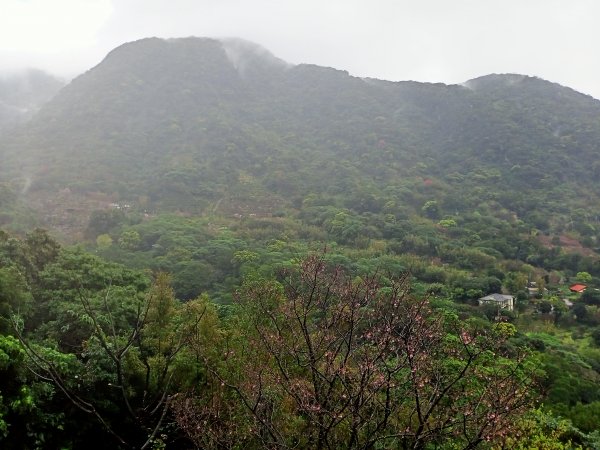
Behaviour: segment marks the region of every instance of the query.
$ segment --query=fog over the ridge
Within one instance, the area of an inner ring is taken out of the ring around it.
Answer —
[[[352,75],[392,80],[409,80],[458,83],[489,73],[519,73],[536,76],[565,85],[600,99],[600,59],[596,58],[596,43],[600,41],[600,29],[594,22],[600,15],[600,1],[529,0],[525,2],[516,0],[458,0],[451,2],[440,0],[376,0],[283,1],[269,0],[89,0],[1,0],[0,5],[0,71],[28,66],[41,68],[62,76],[73,76],[95,66],[113,48],[125,42],[151,36],[166,37],[202,36],[215,37],[236,37],[255,42],[289,63],[312,63],[350,71]]]

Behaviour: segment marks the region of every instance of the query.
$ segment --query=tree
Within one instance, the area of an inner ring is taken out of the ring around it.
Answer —
[[[136,291],[140,286],[118,286],[118,279],[113,286],[108,272],[116,266],[101,264],[100,260],[79,255],[67,255],[78,256],[88,264],[86,278],[77,280],[75,271],[64,272],[64,268],[50,267],[49,271],[58,282],[54,287],[61,290],[61,296],[67,300],[61,308],[69,308],[66,315],[74,317],[69,323],[63,322],[63,327],[73,330],[62,351],[42,347],[31,340],[26,334],[20,318],[14,318],[14,329],[25,353],[28,362],[41,379],[52,382],[77,411],[95,418],[102,428],[111,435],[122,448],[147,448],[154,441],[164,425],[177,386],[186,386],[184,374],[189,374],[190,362],[180,357],[194,336],[207,308],[205,301],[193,301],[183,306],[177,302],[170,286],[170,277],[163,273],[157,274],[151,288],[145,295]],[[120,275],[131,284],[137,281],[133,273]],[[68,352],[72,347],[78,350],[76,354]],[[92,268],[90,263],[96,263],[99,267]]]
[[[550,301],[542,301],[539,306],[539,309],[541,313],[546,314],[550,313],[552,310],[552,305]]]
[[[582,302],[578,302],[573,306],[572,311],[575,316],[577,321],[580,322],[585,322],[588,317],[588,311],[585,304],[581,303]]]
[[[576,277],[577,281],[584,283],[589,283],[592,281],[592,277],[588,272],[582,271],[581,272],[577,272]]]
[[[4,233],[0,238],[0,262],[3,265],[17,267],[19,272],[22,273],[28,283],[34,285],[39,282],[39,275],[46,265],[55,261],[59,255],[60,249],[60,245],[48,235],[46,231],[38,228],[28,233],[22,241],[11,237]]]
[[[596,345],[596,346],[600,346],[600,327],[596,327],[592,333],[591,335],[593,340]]]
[[[507,440],[505,448],[516,450],[543,449],[546,450],[582,450],[584,447],[578,442],[573,442],[574,438],[578,441],[582,440],[582,433],[575,429],[570,421],[561,418],[557,418],[541,410],[536,409],[531,411],[525,415],[512,434]]]
[[[9,321],[11,314],[16,313],[23,315],[28,315],[31,310],[31,296],[27,288],[27,284],[23,276],[16,267],[0,267],[0,334],[9,333],[12,328]]]
[[[554,324],[558,324],[563,315],[567,313],[569,309],[562,299],[556,296],[549,297],[549,301],[552,305],[552,310],[554,314]]]
[[[141,239],[140,235],[137,231],[133,230],[125,230],[121,235],[118,241],[119,246],[123,249],[133,251],[137,249],[141,243]]]
[[[247,280],[239,295],[243,320],[237,323],[226,346],[223,362],[210,371],[223,388],[212,391],[212,397],[198,400],[198,408],[188,401],[177,419],[193,437],[201,438],[194,429],[201,430],[202,436],[226,436],[237,444],[270,448],[362,448],[393,447],[423,449],[428,446],[454,442],[464,448],[473,448],[481,442],[503,438],[509,432],[513,419],[529,405],[532,391],[531,367],[522,356],[510,361],[502,356],[501,346],[508,337],[503,328],[484,330],[459,321],[456,316],[434,312],[426,298],[411,297],[408,277],[404,276],[387,285],[382,285],[377,275],[353,279],[339,268],[331,269],[320,256],[310,256],[295,270],[284,272],[279,282],[256,279]],[[241,409],[232,408],[231,399],[237,397]],[[213,446],[228,445],[222,440]]]
[[[19,450],[25,448],[72,448],[73,436],[65,432],[66,424],[73,419],[67,404],[61,401],[61,396],[52,385],[43,379],[38,378],[34,367],[30,365],[24,348],[19,340],[13,336],[0,334],[0,447],[4,450]],[[77,424],[79,430],[87,428],[82,422]],[[66,360],[57,363],[62,366]]]
[[[527,284],[527,277],[525,274],[518,272],[509,272],[506,276],[504,280],[504,284],[507,290],[511,293],[515,293],[525,288]]]
[[[96,239],[96,243],[97,247],[101,250],[105,250],[109,248],[113,243],[113,240],[110,235],[106,234],[99,234]]]
[[[423,215],[431,219],[439,219],[440,213],[440,208],[438,202],[434,200],[430,200],[425,203],[421,209],[423,214]]]
[[[108,233],[116,226],[124,221],[125,215],[123,211],[119,209],[113,209],[109,210],[94,210],[90,216],[88,225],[86,229],[86,235],[90,238],[95,238],[99,235]]]
[[[580,297],[580,301],[588,305],[593,305],[597,306],[600,305],[600,292],[593,290],[587,290],[582,293]]]

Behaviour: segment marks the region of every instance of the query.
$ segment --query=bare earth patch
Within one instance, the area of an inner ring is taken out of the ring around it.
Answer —
[[[559,246],[566,252],[571,253],[576,253],[580,254],[584,256],[588,256],[592,257],[597,255],[592,249],[585,247],[577,240],[573,238],[566,235],[559,235],[560,242]],[[551,237],[549,236],[541,235],[537,237],[542,244],[543,245],[548,248],[553,248],[557,246],[551,242]]]

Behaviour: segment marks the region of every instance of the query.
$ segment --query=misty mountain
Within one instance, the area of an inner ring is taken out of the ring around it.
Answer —
[[[23,122],[33,116],[40,108],[45,103],[49,100],[64,86],[64,82],[42,71],[34,69],[29,69],[24,71],[0,74],[0,132],[11,127]]]
[[[2,144],[2,179],[48,209],[72,209],[71,201],[57,202],[57,191],[92,199],[103,193],[107,198],[139,201],[154,208],[199,213],[204,211],[272,213],[282,208],[300,208],[307,196],[347,196],[346,206],[363,213],[392,200],[419,203],[413,198],[423,180],[432,180],[439,189],[434,193],[450,212],[476,208],[482,202],[491,202],[521,216],[528,216],[533,196],[552,212],[571,200],[577,208],[600,194],[593,182],[600,174],[597,158],[600,135],[600,102],[563,86],[525,75],[489,75],[457,85],[386,81],[351,77],[347,72],[308,64],[290,65],[248,41],[193,38],[163,40],[152,37],[117,47],[98,65],[71,82],[36,114],[27,126],[11,134]]]

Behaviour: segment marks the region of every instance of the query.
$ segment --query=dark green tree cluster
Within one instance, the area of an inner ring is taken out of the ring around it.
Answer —
[[[1,263],[2,327],[0,341],[0,439],[4,448],[104,448],[109,441],[115,448],[232,448],[242,445],[252,448],[300,446],[314,448],[346,446],[354,448],[400,445],[423,449],[430,445],[486,446],[506,439],[516,420],[531,406],[531,387],[538,373],[532,361],[522,353],[504,354],[503,345],[515,332],[509,327],[480,327],[431,307],[426,299],[412,295],[408,277],[393,279],[368,274],[356,279],[328,264],[322,256],[313,256],[292,265],[276,279],[248,274],[233,306],[220,312],[205,296],[184,303],[175,298],[169,274],[158,272],[151,277],[73,248],[61,248],[40,229],[20,241],[3,234],[0,249]],[[252,253],[237,253],[237,260],[253,261]]]

